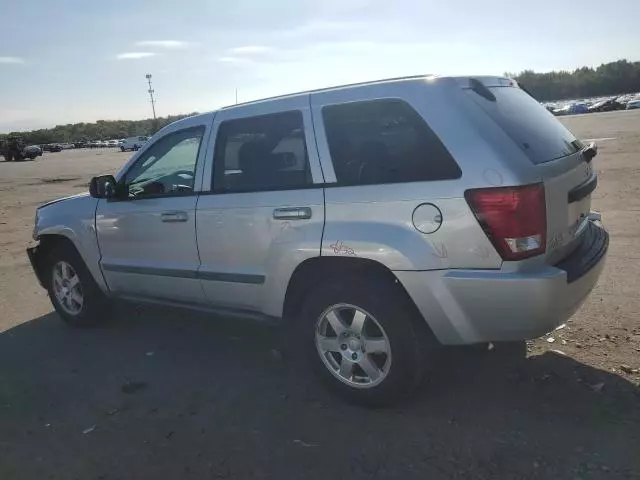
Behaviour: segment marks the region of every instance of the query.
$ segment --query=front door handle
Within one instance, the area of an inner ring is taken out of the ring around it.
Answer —
[[[312,210],[308,207],[289,207],[285,208],[278,208],[273,211],[273,218],[280,220],[289,220],[310,219],[312,215]]]
[[[188,220],[188,216],[187,212],[183,211],[171,211],[169,212],[165,212],[161,213],[161,221],[169,223],[181,222],[185,222]]]

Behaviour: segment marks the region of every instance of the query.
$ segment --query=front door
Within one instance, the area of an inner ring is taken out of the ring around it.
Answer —
[[[163,301],[203,303],[204,296],[196,276],[199,265],[199,257],[196,243],[195,214],[199,182],[197,164],[203,160],[205,148],[200,148],[207,131],[207,125],[190,125],[185,128],[171,131],[157,140],[143,152],[118,181],[118,188],[122,193],[118,199],[100,200],[96,214],[96,227],[101,256],[101,267],[110,290],[120,296]]]
[[[267,105],[248,105],[218,112],[214,124],[216,133],[213,167],[205,170],[205,183],[197,208],[197,238],[201,261],[199,273],[205,293],[213,306],[277,316],[282,314],[282,302],[289,278],[296,267],[307,258],[319,256],[324,218],[323,181],[313,137],[308,97],[301,96]],[[210,191],[206,192],[208,178]]]

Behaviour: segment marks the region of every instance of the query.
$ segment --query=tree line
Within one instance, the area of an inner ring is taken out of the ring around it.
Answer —
[[[505,76],[516,79],[522,86],[528,90],[533,97],[540,101],[586,98],[640,92],[640,62],[630,62],[626,60],[618,60],[618,61],[602,64],[596,68],[586,67],[579,68],[573,71],[555,71],[544,73],[537,73],[532,70],[526,70],[518,74],[506,73]]]
[[[172,115],[155,119],[133,120],[99,120],[94,123],[82,123],[59,125],[49,129],[41,129],[25,132],[12,132],[7,135],[20,135],[29,144],[68,143],[96,140],[104,140],[119,139],[141,135],[151,135],[168,124],[191,115],[195,116],[196,112],[185,115]],[[6,135],[0,135],[1,140]]]

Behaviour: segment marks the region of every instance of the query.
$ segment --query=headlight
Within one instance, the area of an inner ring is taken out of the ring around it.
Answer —
[[[39,213],[39,209],[36,209],[35,217],[34,222],[34,227],[32,232],[32,236],[33,240],[37,240],[38,238],[38,233]]]

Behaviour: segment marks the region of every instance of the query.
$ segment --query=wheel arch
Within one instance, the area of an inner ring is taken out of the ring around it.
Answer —
[[[374,260],[360,258],[338,257],[329,257],[321,256],[307,259],[298,265],[294,271],[288,283],[285,296],[282,316],[285,323],[292,322],[300,311],[304,302],[305,294],[315,287],[336,276],[354,276],[361,275],[367,277],[373,277],[388,282],[389,286],[398,290],[419,313],[417,306],[395,274],[386,266]],[[426,334],[432,335],[431,330],[426,320],[421,323],[420,331],[424,329]]]
[[[31,250],[34,261],[33,263],[36,274],[41,284],[45,287],[44,276],[45,261],[53,250],[60,245],[66,245],[74,249],[78,254],[100,288],[107,293],[106,285],[100,271],[98,276],[83,254],[72,231],[68,229],[64,229],[57,231],[46,232],[38,234],[38,244],[35,248]]]
[[[60,234],[43,234],[38,237],[39,245],[28,248],[29,254],[32,259],[32,263],[37,277],[41,285],[46,288],[45,270],[46,266],[45,262],[51,253],[58,245],[65,244],[73,248],[77,251],[78,250],[72,240],[67,236]]]

